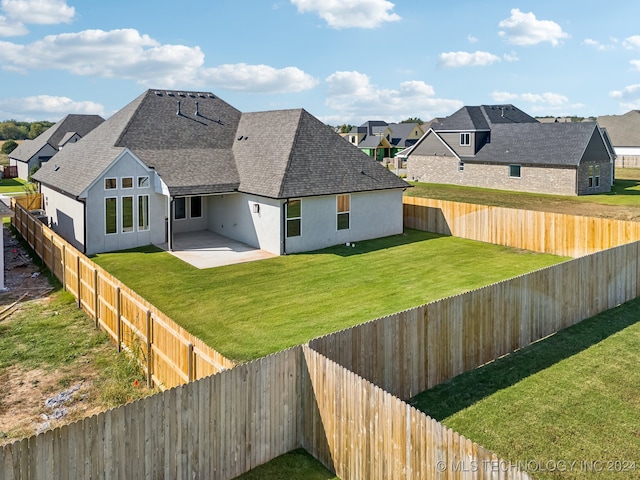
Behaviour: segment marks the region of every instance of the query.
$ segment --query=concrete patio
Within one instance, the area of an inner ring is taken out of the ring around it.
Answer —
[[[194,232],[178,233],[174,234],[174,249],[169,253],[199,269],[203,269],[248,262],[275,257],[275,255],[223,236],[210,231],[198,231]],[[157,245],[164,250],[168,250],[168,244]]]

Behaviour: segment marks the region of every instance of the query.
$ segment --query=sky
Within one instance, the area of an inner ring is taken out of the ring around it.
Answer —
[[[621,114],[640,106],[640,1],[553,0],[515,1],[450,0],[442,3],[429,0],[117,0],[0,0],[0,120],[55,121],[70,113],[98,114],[107,118],[148,89],[211,92],[243,112],[303,108],[329,125],[358,125],[370,119],[397,122],[414,116],[426,120],[449,115],[464,105],[513,104],[533,116],[592,116]]]

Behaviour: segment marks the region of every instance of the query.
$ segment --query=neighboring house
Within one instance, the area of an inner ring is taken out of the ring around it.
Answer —
[[[148,90],[75,144],[66,146],[33,176],[41,185],[46,215],[52,228],[87,254],[168,242],[170,249],[174,244],[174,233],[207,230],[275,254],[309,251],[337,244],[397,234],[403,232],[402,193],[409,185],[359,151],[331,129],[303,109],[242,113],[211,93]]]
[[[97,115],[91,115],[69,114],[34,139],[23,141],[9,156],[10,166],[17,166],[18,177],[27,179],[32,169],[41,165],[49,160],[64,146],[77,141],[103,122],[103,118]]]
[[[407,179],[416,181],[550,194],[577,195],[610,192],[614,179],[614,152],[605,131],[595,122],[565,123],[541,123],[512,105],[484,105],[480,106],[465,106],[439,123],[435,123],[415,145],[401,154],[407,158]]]
[[[398,152],[414,145],[425,132],[418,123],[405,123],[389,124],[383,121],[378,120],[376,121],[368,121],[358,127],[354,127],[346,136],[350,142],[372,158],[381,161],[385,158],[393,158]]]
[[[617,167],[628,168],[640,168],[640,110],[632,110],[622,115],[617,115],[601,116],[597,118],[598,124],[607,131],[614,149],[617,157],[615,163]]]

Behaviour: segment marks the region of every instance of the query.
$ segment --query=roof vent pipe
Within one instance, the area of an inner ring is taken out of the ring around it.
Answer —
[[[198,101],[195,101],[195,115],[196,117],[200,115],[199,112],[199,105]]]
[[[181,111],[181,103],[178,99],[177,104],[177,110],[176,115],[180,116],[181,114],[182,116]]]

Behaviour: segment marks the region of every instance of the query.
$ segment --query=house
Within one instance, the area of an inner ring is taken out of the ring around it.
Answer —
[[[615,163],[617,167],[628,168],[640,168],[640,110],[632,110],[622,115],[617,115],[599,116],[597,119],[598,124],[607,131],[612,143],[617,157]]]
[[[76,143],[66,146],[34,175],[43,195],[44,210],[51,227],[75,246],[88,254],[166,243],[173,248],[175,234],[207,230],[277,255],[318,249],[337,244],[397,234],[403,231],[402,194],[408,184],[368,157],[331,129],[303,109],[242,113],[212,93],[148,90]]]
[[[103,118],[97,115],[91,115],[69,114],[34,139],[23,141],[9,156],[10,166],[17,166],[17,173],[20,178],[27,179],[34,168],[38,168],[54,156],[64,146],[77,141],[103,122]]]
[[[430,128],[415,145],[402,153],[407,159],[407,179],[416,181],[540,193],[567,195],[579,195],[610,192],[614,178],[614,152],[606,132],[595,122],[565,123],[542,123],[512,105],[483,105],[479,106],[465,106],[440,122],[432,124]]]
[[[353,145],[355,145],[372,158],[381,161],[387,158],[393,158],[396,153],[409,147],[416,143],[418,139],[422,136],[424,132],[419,123],[394,123],[390,124],[379,120],[368,121],[357,127],[353,127],[346,136]]]

